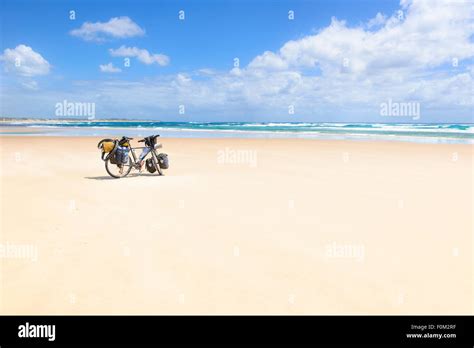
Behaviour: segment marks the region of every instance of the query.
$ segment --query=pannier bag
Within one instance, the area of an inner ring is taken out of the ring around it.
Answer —
[[[118,146],[115,153],[115,160],[117,163],[115,164],[127,164],[129,160],[129,148],[124,146]]]
[[[130,145],[128,140],[124,137],[122,137],[120,141],[118,143],[120,146],[125,147],[129,147]]]
[[[111,139],[102,139],[98,144],[98,148],[102,150],[102,152],[101,156],[102,160],[106,161],[110,158],[113,158],[115,152],[118,145],[117,140]]]
[[[107,141],[109,142],[105,142],[101,145],[103,146],[103,150],[105,153],[109,153],[114,149],[115,145],[116,144],[112,141]]]
[[[164,153],[161,153],[157,156],[158,158],[159,165],[161,169],[167,169],[169,168],[169,164],[168,155]]]
[[[114,152],[113,154],[109,154],[109,155],[108,159],[111,164],[118,164],[117,160],[116,159],[116,154],[118,153]]]
[[[150,157],[150,159],[147,159],[145,165],[148,172],[153,173],[157,170],[156,169],[153,163],[153,161]]]

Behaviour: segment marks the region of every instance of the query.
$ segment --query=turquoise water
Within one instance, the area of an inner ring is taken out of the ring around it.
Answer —
[[[30,133],[37,135],[59,135],[82,136],[118,135],[143,136],[156,133],[170,137],[237,137],[254,138],[309,138],[332,139],[374,140],[393,140],[438,143],[474,143],[474,124],[413,124],[393,123],[389,124],[375,123],[318,123],[300,122],[288,123],[275,122],[261,123],[239,122],[162,122],[140,121],[82,121],[46,120],[45,121],[15,122],[5,123],[1,126],[25,127],[25,134],[28,130],[37,131],[41,129],[39,133]]]

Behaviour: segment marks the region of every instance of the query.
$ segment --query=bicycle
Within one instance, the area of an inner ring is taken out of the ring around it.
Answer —
[[[141,147],[132,147],[130,141],[135,138],[123,137],[122,136],[121,143],[126,142],[128,143],[128,161],[125,163],[118,163],[115,159],[118,148],[115,148],[113,152],[105,161],[105,167],[108,174],[114,178],[122,178],[127,176],[131,172],[132,168],[141,171],[142,167],[141,162],[151,153],[151,162],[147,159],[147,170],[151,172],[149,165],[154,167],[158,175],[164,175],[161,167],[160,166],[160,156],[165,154],[157,154],[155,151],[163,146],[155,141],[159,135],[146,137],[137,142],[145,142],[147,146]],[[148,152],[141,160],[137,159],[135,151],[140,149],[148,149]]]

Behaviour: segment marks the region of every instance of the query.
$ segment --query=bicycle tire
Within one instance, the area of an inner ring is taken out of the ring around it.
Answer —
[[[126,170],[120,175],[116,175],[109,167],[109,166],[119,167],[115,164],[110,163],[110,159],[107,159],[105,162],[105,168],[107,172],[111,177],[116,178],[122,178],[127,176],[130,172],[132,168],[132,160],[129,156],[128,158],[129,162]]]

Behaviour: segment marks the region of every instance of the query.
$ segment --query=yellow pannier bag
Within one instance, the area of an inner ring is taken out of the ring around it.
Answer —
[[[102,148],[105,153],[107,153],[111,152],[114,148],[115,147],[115,143],[112,141],[108,142],[104,142],[102,145]]]
[[[99,142],[97,147],[102,151],[102,153],[101,158],[105,161],[113,154],[117,146],[117,140],[111,139],[104,139]]]

